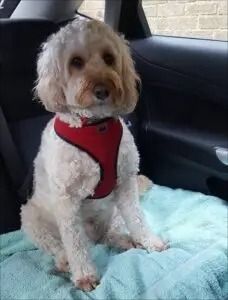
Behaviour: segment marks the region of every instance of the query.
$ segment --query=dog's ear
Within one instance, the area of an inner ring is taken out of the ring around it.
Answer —
[[[124,101],[127,105],[126,112],[129,113],[133,111],[137,103],[139,95],[139,88],[141,84],[141,81],[135,69],[133,60],[132,59],[129,48],[128,43],[122,36],[121,38],[123,41],[123,45],[122,52],[123,50],[122,61],[122,78],[124,94]]]
[[[35,94],[38,98],[43,104],[48,111],[55,112],[61,112],[65,111],[65,96],[63,90],[63,85],[61,77],[60,67],[58,63],[59,59],[57,51],[53,46],[54,45],[49,45],[50,39],[48,42],[43,44],[41,52],[39,55],[37,65],[37,72],[38,76],[35,88]]]

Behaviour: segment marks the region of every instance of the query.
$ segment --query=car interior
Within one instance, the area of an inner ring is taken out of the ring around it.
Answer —
[[[125,1],[121,0],[113,1],[105,0],[105,22],[115,30],[122,33],[128,40],[137,71],[141,77],[140,97],[136,110],[130,115],[124,118],[133,134],[140,154],[140,173],[146,175],[157,184],[175,189],[179,188],[199,192],[228,200],[228,87],[227,83],[228,73],[228,59],[227,42],[223,41],[202,39],[153,35],[150,31],[140,0]],[[0,10],[0,154],[0,199],[1,205],[0,234],[7,233],[20,228],[20,205],[25,202],[32,189],[33,161],[39,148],[42,132],[52,114],[47,112],[38,101],[34,100],[33,89],[36,78],[36,61],[41,45],[51,33],[55,32],[74,18],[82,1],[68,1],[63,6],[54,0],[46,1],[39,1],[30,8],[27,0],[12,0],[5,3],[4,9]],[[48,7],[42,7],[42,2],[49,2]],[[54,5],[58,6],[53,10]]]
[[[228,58],[227,43],[223,41],[197,39],[151,35],[142,8],[137,0],[131,1],[106,1],[105,21],[117,31],[122,32],[129,41],[136,68],[141,77],[142,83],[140,98],[136,111],[126,118],[137,142],[141,159],[141,165],[140,172],[146,175],[158,184],[176,188],[182,188],[217,196],[228,200],[228,172],[227,152],[228,147],[227,128],[228,103],[227,66]],[[52,33],[56,31],[73,17],[75,12],[70,5],[65,13],[67,18],[59,17],[59,10],[55,15],[50,15],[50,20],[38,18],[17,16],[15,7],[19,7],[20,1],[9,1],[8,14],[14,10],[14,18],[0,18],[1,46],[0,53],[1,75],[0,96],[1,118],[0,160],[1,166],[1,234],[20,228],[19,208],[31,189],[32,162],[38,150],[42,130],[51,117],[37,101],[33,101],[33,88],[36,77],[36,58],[42,42]],[[128,18],[123,18],[128,11]]]

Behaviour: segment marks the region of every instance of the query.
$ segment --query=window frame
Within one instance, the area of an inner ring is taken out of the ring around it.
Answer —
[[[152,35],[149,26],[148,22],[145,15],[141,0],[133,0],[129,1],[123,0],[114,0],[116,1],[105,0],[105,16],[104,21],[112,27],[116,31],[124,33],[126,38],[130,39],[134,39],[150,37]],[[127,14],[127,19],[126,17]]]
[[[5,19],[10,18],[13,13],[21,1],[22,0],[0,0],[0,19]]]

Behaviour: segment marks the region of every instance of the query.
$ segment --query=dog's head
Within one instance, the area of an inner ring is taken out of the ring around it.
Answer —
[[[61,29],[57,33],[52,35],[44,45],[38,59],[38,76],[36,88],[36,92],[46,109],[53,112],[75,112],[81,114],[84,112],[91,116],[100,117],[104,117],[128,113],[134,110],[138,98],[137,87],[137,82],[140,79],[136,73],[132,59],[130,55],[128,46],[125,40],[119,36],[108,26],[101,22],[93,20],[76,20]]]

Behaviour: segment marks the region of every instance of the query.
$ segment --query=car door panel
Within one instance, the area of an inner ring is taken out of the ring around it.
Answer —
[[[131,42],[131,49],[137,68],[142,80],[142,91],[139,103],[137,108],[140,127],[139,132],[139,141],[141,157],[141,170],[158,183],[174,187],[179,187],[227,197],[225,186],[228,182],[228,167],[217,157],[216,148],[228,149],[227,128],[228,105],[227,64],[228,60],[227,43],[216,41],[167,37],[154,36]]]

